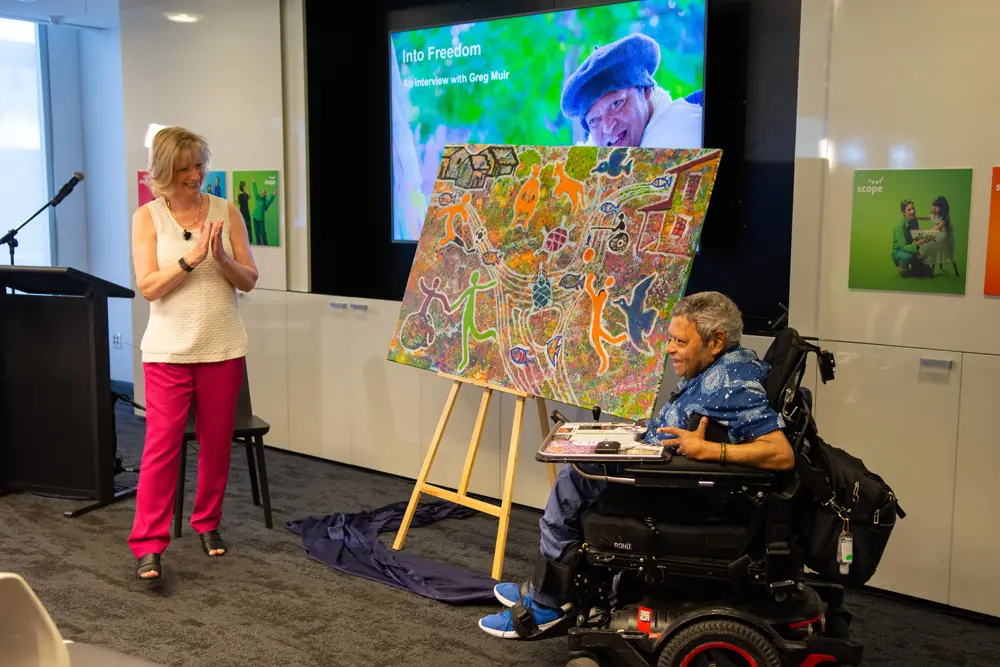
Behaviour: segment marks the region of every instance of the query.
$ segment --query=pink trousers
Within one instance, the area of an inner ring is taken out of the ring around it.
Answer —
[[[194,400],[196,438],[198,445],[197,491],[191,525],[198,534],[217,528],[220,522],[231,457],[236,404],[244,376],[244,357],[221,362],[188,364],[144,363],[146,414],[146,435],[138,482],[135,521],[128,541],[133,554],[138,558],[150,553],[162,553],[168,544],[179,466],[179,456],[190,407]]]

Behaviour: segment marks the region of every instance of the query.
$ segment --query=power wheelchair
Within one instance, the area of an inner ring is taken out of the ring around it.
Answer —
[[[627,667],[774,667],[857,666],[862,661],[863,647],[849,638],[850,613],[844,605],[844,587],[807,577],[797,534],[796,501],[804,492],[795,471],[779,472],[694,461],[677,456],[655,463],[623,464],[596,477],[611,482],[594,507],[581,514],[584,542],[561,581],[550,590],[573,602],[573,616],[564,625],[571,655],[567,667],[621,666]],[[809,351],[817,354],[823,383],[834,378],[834,356],[801,338],[792,328],[780,331],[764,358],[772,365],[765,386],[770,404],[784,416],[786,436],[798,455],[804,439],[815,433],[809,390],[800,387]],[[573,462],[580,475],[595,477]],[[557,426],[565,418],[553,413]]]

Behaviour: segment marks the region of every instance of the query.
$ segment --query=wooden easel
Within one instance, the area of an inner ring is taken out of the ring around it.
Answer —
[[[497,517],[499,521],[496,545],[491,576],[499,581],[501,575],[508,529],[524,408],[527,399],[535,398],[543,438],[549,432],[545,399],[512,389],[491,386],[485,383],[441,373],[437,376],[453,381],[452,386],[414,487],[411,497],[393,546],[396,551],[401,549],[416,510],[421,492]],[[491,398],[495,390],[516,396],[513,424],[501,502],[499,506],[468,497],[467,493],[473,467],[479,446]],[[428,476],[462,385],[472,385],[482,388],[483,394],[457,492],[452,491],[427,483]],[[554,483],[556,474],[555,465],[548,464],[550,484]]]

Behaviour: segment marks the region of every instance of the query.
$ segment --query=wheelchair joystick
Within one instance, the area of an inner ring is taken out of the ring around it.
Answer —
[[[592,409],[592,413],[594,421],[596,422],[600,421],[600,417],[602,411],[600,406],[594,406]]]

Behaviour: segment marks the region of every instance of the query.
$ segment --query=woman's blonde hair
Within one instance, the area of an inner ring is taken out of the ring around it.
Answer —
[[[154,136],[149,155],[148,172],[144,182],[156,198],[168,194],[172,184],[178,160],[184,151],[190,150],[194,159],[201,158],[201,162],[207,165],[210,158],[210,152],[206,138],[177,126],[162,129]]]

